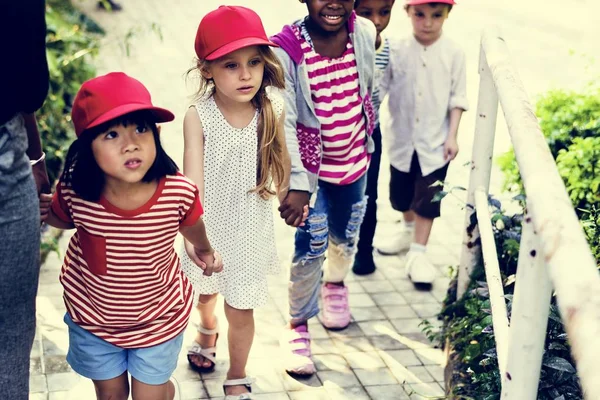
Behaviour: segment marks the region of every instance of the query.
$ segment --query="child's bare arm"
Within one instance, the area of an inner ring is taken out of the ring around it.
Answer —
[[[190,107],[186,113],[184,119],[184,128],[183,126],[184,140],[183,173],[195,183],[199,191],[200,202],[204,202],[204,137],[203,128],[197,112],[194,107]]]
[[[50,207],[47,212],[46,217],[44,221],[47,224],[56,228],[64,230],[73,229],[75,228],[73,222],[68,222],[64,221],[56,216],[56,215],[52,210]]]
[[[197,222],[191,226],[180,226],[180,232],[184,237],[186,241],[186,250],[191,259],[201,268],[204,270],[204,275],[209,276],[215,273],[221,272],[223,268],[223,264],[220,256],[212,247],[206,234],[206,229],[202,218],[199,218]]]
[[[278,140],[282,145],[282,156],[284,167],[284,176],[285,178],[281,186],[276,187],[277,194],[279,199],[280,203],[284,200],[288,192],[289,188],[289,183],[291,171],[291,160],[287,146],[285,138],[285,111],[283,111],[278,121],[278,125],[279,125],[277,133],[278,135]]]

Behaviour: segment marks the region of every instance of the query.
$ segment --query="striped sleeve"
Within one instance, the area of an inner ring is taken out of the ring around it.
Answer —
[[[203,208],[200,201],[198,188],[194,183],[185,176],[182,175],[177,177],[180,178],[182,183],[180,187],[181,191],[180,214],[180,225],[185,226],[193,226],[203,214]]]
[[[69,223],[72,222],[71,214],[66,200],[63,195],[63,183],[59,182],[56,187],[56,191],[53,196],[51,206],[52,211],[61,221]]]

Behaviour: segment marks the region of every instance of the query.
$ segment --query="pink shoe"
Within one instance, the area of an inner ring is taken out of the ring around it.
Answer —
[[[322,309],[320,316],[320,320],[323,326],[329,329],[344,329],[350,324],[351,318],[348,301],[348,291],[347,287],[329,283],[324,283],[321,289]]]
[[[311,357],[310,343],[311,339],[307,325],[301,325],[293,329],[286,328],[284,334],[280,340],[280,346],[283,352],[283,360],[286,371],[293,374],[304,375],[311,375],[317,371]]]

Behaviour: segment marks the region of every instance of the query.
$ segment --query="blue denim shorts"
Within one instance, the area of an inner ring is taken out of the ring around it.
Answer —
[[[145,348],[129,349],[120,348],[96,336],[74,323],[67,312],[63,320],[69,326],[69,348],[67,356],[67,361],[76,373],[93,380],[107,380],[115,378],[127,371],[137,380],[143,383],[151,385],[159,385],[167,382],[176,368],[179,354],[182,347],[183,333],[172,339],[159,345]]]

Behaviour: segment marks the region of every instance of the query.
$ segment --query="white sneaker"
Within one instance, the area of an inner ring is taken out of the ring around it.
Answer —
[[[431,285],[435,279],[437,274],[435,266],[431,263],[424,252],[409,251],[406,256],[405,271],[410,280],[415,284],[426,284]]]
[[[409,249],[410,245],[413,241],[414,237],[414,230],[409,230],[404,228],[401,232],[397,233],[390,237],[380,245],[377,246],[377,250],[382,254],[387,255],[393,255]]]

